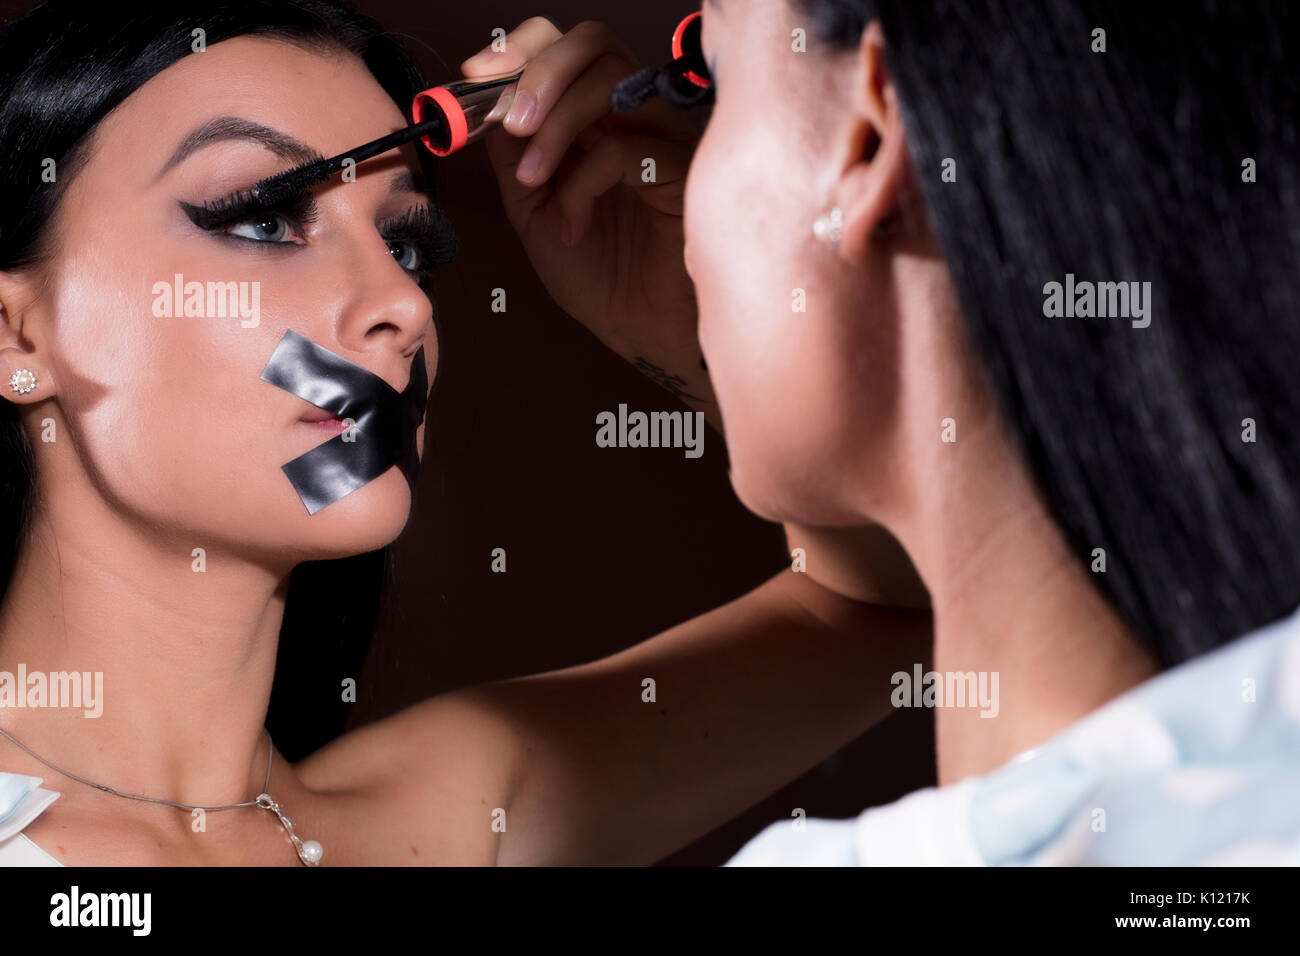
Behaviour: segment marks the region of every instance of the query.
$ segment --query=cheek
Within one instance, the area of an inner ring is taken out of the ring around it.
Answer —
[[[294,291],[302,284],[263,282],[258,326],[245,328],[238,317],[155,316],[154,306],[164,294],[154,287],[181,272],[186,282],[241,280],[207,264],[201,254],[188,253],[178,262],[173,252],[133,245],[129,257],[103,251],[67,257],[54,299],[59,359],[55,372],[60,401],[72,439],[50,459],[56,475],[78,470],[114,508],[147,520],[160,534],[169,528],[196,537],[192,545],[258,546],[303,559],[338,557],[382,547],[399,534],[409,514],[410,498],[404,476],[394,469],[314,516],[308,514],[281,466],[328,440],[322,432],[296,422],[307,407],[300,399],[261,380],[260,375],[287,327],[323,342],[320,301]]]
[[[213,501],[227,501],[232,508],[258,486],[281,478],[269,435],[284,434],[291,403],[258,377],[277,340],[264,320],[258,328],[242,328],[238,318],[154,316],[155,284],[172,278],[165,270],[142,271],[138,264],[101,257],[69,259],[56,303],[60,361],[56,372],[62,405],[85,466],[113,496],[161,518],[192,520]],[[188,281],[206,281],[200,269],[178,268]],[[134,246],[140,261],[162,262]]]
[[[779,357],[771,351],[779,347],[795,314],[792,310],[793,289],[808,284],[802,279],[800,202],[787,186],[798,179],[797,172],[787,167],[785,156],[771,153],[771,142],[748,131],[754,126],[715,116],[691,166],[686,209],[692,273],[700,309],[700,336],[713,376],[727,379],[757,361],[765,365]]]
[[[798,247],[795,202],[784,185],[797,177],[784,166],[784,156],[773,155],[767,138],[751,133],[753,125],[714,118],[692,165],[687,197],[687,227],[691,246],[692,274],[700,304],[701,340],[729,352],[747,342],[756,346],[765,325],[782,323],[789,311],[790,289],[796,284]]]
[[[700,310],[700,339],[724,421],[733,483],[742,501],[757,514],[776,520],[800,516],[819,492],[807,476],[826,473],[825,464],[835,456],[828,445],[844,417],[845,358],[842,291],[835,279],[836,258],[811,236],[822,202],[814,187],[813,160],[785,144],[745,130],[756,124],[711,125],[691,171],[687,210],[693,274]]]

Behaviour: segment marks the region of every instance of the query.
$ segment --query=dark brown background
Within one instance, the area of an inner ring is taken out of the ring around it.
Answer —
[[[674,408],[673,399],[612,354],[550,302],[507,224],[481,143],[441,162],[439,198],[457,229],[463,251],[436,281],[441,341],[439,381],[429,413],[418,510],[396,549],[397,584],[359,681],[359,699],[348,716],[349,728],[380,718],[431,695],[480,682],[553,669],[605,656],[742,594],[786,564],[780,529],[745,512],[730,490],[723,444],[710,431],[700,460],[669,449],[601,449],[594,446],[595,415],[624,403],[634,409]],[[664,862],[676,864],[720,864],[763,827],[802,806],[810,816],[845,817],[935,782],[931,714],[903,710],[790,785]],[[358,5],[405,38],[433,84],[459,78],[458,63],[490,42],[492,28],[511,29],[528,16],[544,14],[564,30],[589,17],[609,22],[647,64],[666,60],[672,29],[697,4],[681,0],[615,5],[588,0],[479,0],[469,3],[363,0]],[[508,552],[508,573],[490,573],[490,552],[500,546]],[[507,289],[508,312],[491,312],[491,289]],[[0,2],[5,17],[31,4]]]

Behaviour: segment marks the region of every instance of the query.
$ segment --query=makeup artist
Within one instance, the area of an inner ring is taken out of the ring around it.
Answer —
[[[678,378],[725,427],[733,487],[760,517],[804,525],[887,528],[906,549],[934,600],[936,673],[1001,678],[998,707],[935,701],[939,784],[847,821],[774,822],[734,863],[1300,863],[1300,429],[1297,117],[1300,105],[1294,67],[1300,12],[1294,4],[927,0],[707,0],[696,66],[716,97],[702,141],[660,100],[626,116],[609,116],[609,87],[635,68],[619,42],[591,23],[560,36],[546,20],[528,20],[509,36],[507,51],[466,62],[469,75],[526,67],[512,114],[488,142],[509,215],[555,299],[624,357]],[[876,590],[846,556],[828,584],[871,600]],[[1075,279],[1108,297],[1052,306]],[[656,179],[642,179],[644,159],[654,158]]]

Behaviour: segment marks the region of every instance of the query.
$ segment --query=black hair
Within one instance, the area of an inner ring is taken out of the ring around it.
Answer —
[[[990,378],[1003,414],[1074,553],[1091,569],[1095,547],[1105,549],[1106,570],[1091,579],[1166,665],[1180,662],[1285,616],[1300,605],[1300,512],[1295,469],[1300,457],[1300,235],[1295,38],[1300,37],[1300,6],[1283,2],[1186,2],[1170,3],[962,0],[791,0],[816,42],[843,50],[857,45],[867,24],[878,18],[928,216],[954,279],[969,337]],[[1064,282],[1068,272],[1081,281],[1150,281],[1150,326],[1141,329],[1122,319],[1045,317],[1045,283]],[[955,182],[940,177],[946,159],[955,160]]]
[[[49,225],[61,193],[87,159],[99,121],[146,81],[192,52],[198,29],[206,46],[240,35],[266,36],[314,49],[346,51],[359,57],[404,113],[424,83],[414,60],[371,19],[333,0],[249,0],[176,3],[136,0],[125,8],[98,0],[50,0],[0,29],[0,183],[0,270],[18,270],[39,262],[52,253]],[[291,575],[268,725],[287,760],[303,757],[341,731],[346,712],[340,678],[358,673],[392,574],[390,548],[345,559],[303,563]],[[33,457],[14,404],[3,400],[0,415],[0,598],[7,592],[33,513],[36,490]],[[56,160],[56,184],[45,183],[42,174],[44,159]],[[430,157],[419,151],[426,183],[434,183]]]

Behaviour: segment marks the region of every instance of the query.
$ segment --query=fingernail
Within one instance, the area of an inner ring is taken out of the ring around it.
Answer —
[[[508,113],[510,107],[513,103],[514,93],[509,89],[502,94],[496,103],[486,116],[483,122],[503,122]]]
[[[489,45],[464,61],[464,65],[474,64],[476,65],[482,62],[486,62],[491,57],[495,55],[495,51],[491,49],[490,43]]]
[[[523,155],[517,168],[517,178],[523,182],[532,182],[536,176],[542,161],[542,153],[540,147],[530,143]]]
[[[518,131],[524,129],[527,123],[536,110],[536,98],[526,90],[518,90],[512,103],[510,110],[505,119],[504,123]]]

